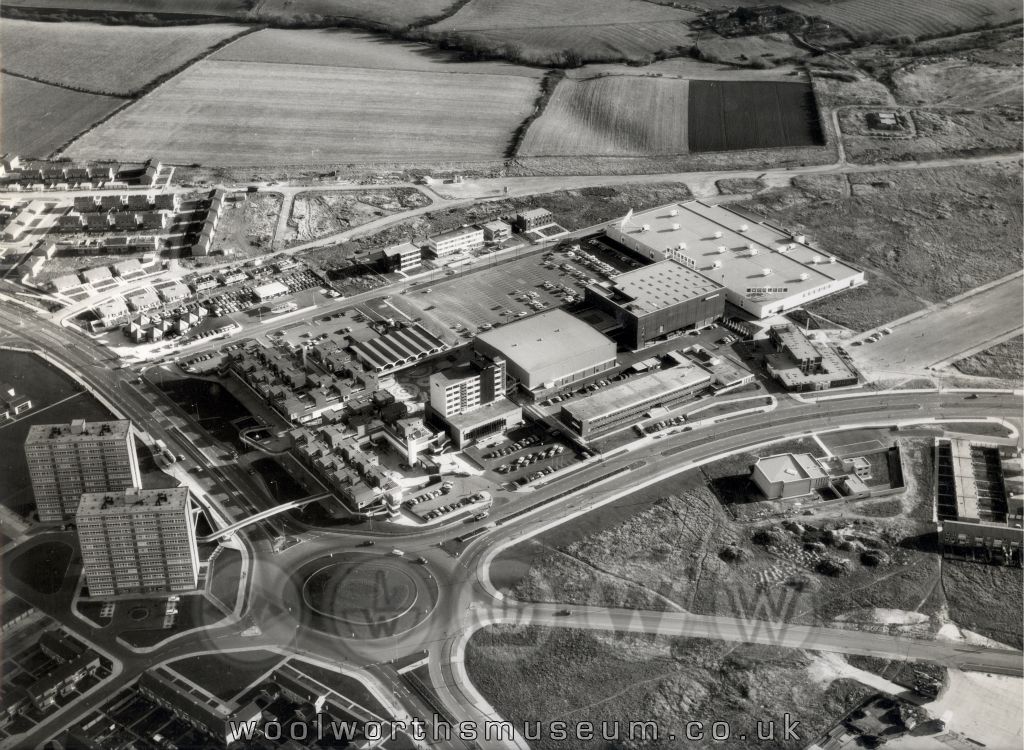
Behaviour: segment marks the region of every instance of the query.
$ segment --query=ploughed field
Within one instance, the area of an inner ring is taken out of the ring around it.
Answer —
[[[810,84],[793,82],[740,81],[691,81],[689,89],[688,127],[690,151],[696,152],[821,145],[824,141]]]
[[[123,99],[80,92],[41,83],[4,73],[0,77],[0,142],[4,151],[14,153],[24,157],[46,157],[82,131],[91,126],[123,104]]]
[[[201,163],[213,166],[433,160],[473,161],[501,158],[516,127],[531,110],[538,87],[536,80],[526,77],[436,73],[414,71],[203,60],[78,140],[66,153],[74,159],[157,159],[174,163]]]
[[[245,26],[230,24],[210,24],[176,27],[111,26],[93,23],[50,23],[5,19],[0,20],[0,47],[3,51],[3,71],[36,80],[93,93],[117,95],[130,95],[159,77],[175,70],[201,55],[216,44],[246,30]]]
[[[587,80],[564,80],[559,83],[542,116],[530,128],[519,151],[524,156],[571,155],[651,155],[669,153],[684,153],[688,150],[687,119],[689,80],[628,76],[608,76]]]

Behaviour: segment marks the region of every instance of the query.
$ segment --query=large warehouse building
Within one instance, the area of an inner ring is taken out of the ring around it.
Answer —
[[[669,259],[614,277],[608,285],[592,285],[586,288],[586,303],[611,314],[623,328],[625,344],[634,350],[643,348],[652,340],[689,327],[703,327],[722,317],[726,300],[724,290],[720,284],[674,259]]]
[[[864,272],[830,255],[809,246],[802,235],[792,235],[766,222],[719,205],[710,205],[697,200],[665,206],[626,216],[606,231],[607,237],[640,256],[655,262],[673,258],[725,286],[727,301],[761,319],[795,308],[838,291],[865,283]]]
[[[555,309],[487,332],[477,337],[475,344],[477,352],[491,358],[505,358],[508,375],[515,379],[523,389],[536,398],[543,398],[548,395],[595,379],[616,366],[616,344],[587,324],[561,309]]]

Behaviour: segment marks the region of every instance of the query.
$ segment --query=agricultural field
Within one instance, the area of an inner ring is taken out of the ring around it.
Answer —
[[[393,40],[365,32],[344,29],[302,30],[264,29],[236,41],[213,54],[210,59],[226,61],[315,65],[369,69],[402,70],[445,73],[491,74],[542,78],[544,70],[497,61],[481,61],[469,65],[459,60],[457,53],[438,50],[424,43]]]
[[[690,81],[689,92],[689,148],[694,152],[822,145],[824,141],[810,84],[794,82],[779,83],[752,81],[701,81]]]
[[[573,50],[583,61],[650,60],[656,51],[681,45],[690,46],[693,35],[688,24],[697,15],[693,12],[634,0],[522,0],[512,3],[495,0],[471,0],[455,14],[427,28],[439,37],[448,32],[454,32],[487,48],[512,50],[518,60],[542,63],[549,62],[567,50]]]
[[[210,166],[286,165],[381,162],[480,161],[502,158],[514,130],[532,109],[539,85],[528,77],[460,74],[203,60],[74,143],[65,155],[82,160],[155,158],[170,163],[198,162]]]
[[[114,26],[91,23],[50,23],[3,19],[0,23],[0,46],[3,50],[4,71],[40,81],[99,94],[130,95],[159,77],[180,68],[215,45],[245,31],[247,27],[230,24],[214,24],[180,27],[152,27]],[[116,58],[118,64],[111,64],[111,58]]]
[[[1020,336],[965,358],[954,363],[955,368],[968,375],[1019,380],[1024,379],[1024,338]]]
[[[763,68],[769,68],[786,61],[803,59],[808,55],[807,51],[795,45],[788,34],[777,33],[757,36],[723,37],[717,34],[703,34],[695,43],[703,60],[716,63]]]
[[[818,245],[867,270],[869,284],[810,304],[809,310],[830,320],[863,331],[1020,270],[1022,259],[1021,177],[1018,165],[1011,163],[897,172],[890,171],[797,178],[793,187],[767,191],[743,205],[768,216],[771,221],[805,233]]]
[[[518,153],[527,156],[564,155],[652,155],[668,153],[684,153],[688,151],[687,119],[682,115],[687,111],[689,82],[685,80],[622,75],[582,80],[565,79],[559,83],[542,116],[531,125]]]
[[[72,16],[76,10],[92,14],[106,12],[171,15],[203,15],[272,20],[306,16],[310,22],[328,18],[341,18],[369,22],[389,27],[402,27],[436,18],[445,13],[454,0],[389,0],[385,3],[374,0],[264,0],[254,3],[243,0],[170,0],[166,2],[145,0],[5,0],[5,6],[65,10]]]
[[[467,645],[464,664],[474,685],[503,718],[520,727],[564,721],[569,739],[559,739],[541,732],[539,737],[530,736],[529,746],[538,750],[602,750],[606,748],[693,748],[714,747],[736,750],[757,746],[755,719],[762,719],[766,734],[769,720],[775,721],[774,740],[762,743],[765,747],[793,749],[804,747],[874,690],[846,675],[855,672],[839,657],[825,658],[807,651],[691,638],[673,638],[561,628],[492,626],[475,633]],[[657,739],[627,738],[631,722],[649,722],[658,728]],[[687,721],[703,719],[709,735],[702,741],[685,742]],[[714,720],[729,725],[729,736],[710,743],[710,722]],[[785,716],[800,722],[795,736],[783,737]],[[593,732],[591,740],[577,739],[576,726],[589,722]],[[604,740],[615,725],[620,728],[619,741]]]
[[[0,109],[3,113],[0,138],[4,150],[26,157],[45,157],[125,103],[122,98],[83,93],[36,82],[4,73],[0,78]]]

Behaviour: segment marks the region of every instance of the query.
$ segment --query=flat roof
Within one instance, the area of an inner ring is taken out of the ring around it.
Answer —
[[[383,252],[385,256],[390,257],[399,256],[411,253],[421,253],[420,248],[411,242],[405,242],[400,244],[388,247]]]
[[[675,259],[667,259],[614,277],[609,288],[613,297],[626,309],[641,314],[649,313],[722,291],[722,285]]]
[[[710,375],[705,371],[693,365],[682,364],[667,370],[658,370],[642,376],[635,377],[611,387],[607,387],[591,395],[565,405],[563,409],[574,417],[583,421],[599,417],[649,401],[655,402],[660,397],[667,398],[681,390],[686,390],[710,381]]]
[[[548,209],[542,208],[533,208],[518,212],[517,215],[522,218],[538,218],[551,215],[551,213]]]
[[[747,293],[748,289],[785,288],[787,296],[837,280],[857,276],[861,271],[826,252],[795,240],[797,236],[747,214],[742,214],[722,205],[712,205],[695,200],[634,213],[611,227],[634,241],[664,253],[674,251],[693,260],[698,270],[739,294],[753,298],[775,295]],[[721,262],[721,267],[714,268],[714,262]]]
[[[799,479],[812,478],[822,478],[829,475],[810,454],[796,454],[788,453],[759,458],[755,464],[755,471],[762,473],[769,482],[791,482]]]
[[[950,439],[950,443],[957,509],[957,520],[979,520],[979,496],[971,452],[971,444],[968,440],[956,439]]]
[[[82,493],[78,509],[78,514],[101,515],[121,515],[134,512],[151,511],[155,509],[179,511],[188,507],[189,491],[187,487],[177,487],[162,489],[149,489],[131,488],[118,492],[104,492]]]
[[[521,407],[505,397],[500,397],[491,402],[471,411],[445,418],[452,426],[462,430],[471,429],[475,426],[507,415],[520,413]]]
[[[257,286],[253,289],[253,293],[258,297],[265,297],[288,293],[289,289],[284,283],[276,281]]]
[[[470,234],[481,232],[484,231],[480,228],[475,226],[466,226],[443,232],[428,238],[432,241],[450,239]]]
[[[494,348],[525,371],[534,371],[550,367],[601,347],[610,346],[614,357],[615,347],[614,342],[586,323],[561,309],[555,309],[507,324],[478,335],[476,339]]]
[[[82,420],[76,420],[69,424],[33,425],[28,432],[26,443],[53,441],[70,442],[94,439],[98,437],[111,438],[125,438],[129,433],[132,423],[128,420],[120,420],[89,422]]]

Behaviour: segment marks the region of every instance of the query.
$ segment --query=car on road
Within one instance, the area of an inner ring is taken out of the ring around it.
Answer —
[[[558,610],[555,614],[557,616],[569,616],[572,614],[572,610],[568,609],[560,609],[562,610]]]
[[[374,546],[375,544],[376,543],[372,540],[365,540],[361,542],[360,542],[359,546],[362,547],[367,547]]]

